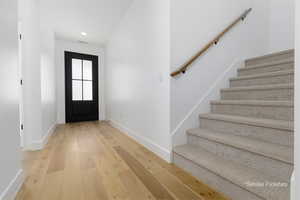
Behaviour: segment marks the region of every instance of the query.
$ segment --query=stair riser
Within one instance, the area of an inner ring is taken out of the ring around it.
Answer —
[[[207,169],[198,165],[183,157],[174,153],[173,156],[173,160],[174,164],[188,172],[203,182],[231,199],[236,200],[242,199],[245,200],[262,200],[264,199],[260,198],[252,193],[249,192],[234,184],[220,176],[214,173],[213,173]]]
[[[211,112],[217,114],[224,114],[241,116],[259,118],[273,119],[280,120],[285,120],[292,121],[294,117],[293,112],[293,107],[283,106],[276,106],[252,105],[232,105],[216,104],[212,104],[211,107]]]
[[[295,58],[294,57],[294,53],[293,51],[291,52],[291,51],[280,55],[276,55],[270,56],[263,58],[259,58],[250,60],[246,60],[245,64],[247,65],[245,66],[254,65],[265,63],[277,61],[291,59]]]
[[[248,151],[243,150],[227,145],[208,140],[197,136],[189,135],[188,138],[188,143],[190,144],[197,145],[206,150],[218,156],[222,157],[227,160],[229,160],[260,171],[270,175],[275,174],[283,180],[288,180],[291,175],[292,171],[292,165],[260,155],[252,153]]]
[[[233,87],[237,87],[252,86],[263,85],[282,84],[292,84],[294,81],[294,74],[286,74],[286,75],[267,77],[256,78],[250,79],[234,80],[230,80],[230,86]]]
[[[251,138],[258,139],[262,141],[269,142],[282,145],[293,146],[293,135],[291,131],[285,130],[275,129],[262,127],[243,124],[228,122],[217,120],[202,118],[200,118],[200,122],[201,128],[208,129],[214,131],[226,133],[231,133],[235,135],[246,136]]]
[[[294,97],[294,92],[292,88],[278,88],[280,89],[276,89],[256,90],[245,90],[225,91],[221,91],[221,96],[222,100],[266,100],[273,101],[271,100],[286,101],[292,101]]]
[[[286,70],[293,70],[294,68],[294,64],[292,63],[286,63],[288,64],[273,65],[269,66],[265,66],[254,68],[243,68],[239,70],[238,71],[238,76],[256,75],[263,74],[261,73],[276,72]]]

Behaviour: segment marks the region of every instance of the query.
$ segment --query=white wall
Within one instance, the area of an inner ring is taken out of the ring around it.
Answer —
[[[269,0],[270,2],[270,35],[269,46],[270,52],[275,52],[283,50],[290,49],[294,48],[294,39],[295,33],[294,35],[295,15],[295,0]]]
[[[60,40],[56,40],[55,50],[56,78],[57,86],[56,84],[57,96],[57,117],[58,123],[65,123],[65,71],[64,52],[67,51],[76,52],[85,54],[89,54],[98,56],[99,62],[99,120],[105,120],[105,113],[104,90],[104,48],[100,46],[91,44],[87,44],[76,42]]]
[[[246,20],[238,25],[223,38],[216,46],[211,49],[194,63],[185,75],[176,78],[172,78],[171,83],[171,129],[174,135],[180,134],[185,135],[184,131],[180,130],[180,124],[188,114],[207,93],[208,89],[212,87],[221,75],[239,60],[249,57],[263,54],[268,51],[268,13],[267,11],[269,6],[267,1],[253,0],[246,0],[242,1],[236,0],[230,0],[226,1],[216,0],[207,1],[204,5],[202,1],[194,0],[188,2],[179,0],[173,0],[171,6],[171,71],[175,70],[210,41],[228,25],[248,8],[253,8],[253,10],[249,15]],[[196,114],[193,125],[191,128],[199,126],[198,117]],[[207,103],[205,112],[209,112],[209,105]]]
[[[53,31],[44,27],[41,32],[41,92],[42,114],[42,138],[46,137],[51,134],[57,122],[56,101],[56,85],[55,62],[55,36]]]
[[[1,26],[0,35],[0,58],[1,62],[0,73],[0,123],[1,130],[0,139],[0,199],[7,199],[13,197],[14,188],[17,180],[17,175],[21,172],[20,155],[19,117],[19,93],[18,60],[17,13],[17,0],[2,0],[0,3],[0,22]]]
[[[169,88],[169,16],[169,1],[153,0],[135,0],[128,10],[114,33],[107,46],[106,87],[107,119],[111,121],[113,125],[117,126],[125,131],[141,143],[165,159],[170,160],[169,108],[169,101],[170,97]]]
[[[22,24],[22,70],[24,83],[23,90],[24,116],[24,148],[35,149],[37,144],[41,141],[42,135],[42,115],[41,92],[41,45],[39,11],[39,6],[37,0],[25,0],[27,1],[19,0],[19,19]]]
[[[42,148],[47,141],[49,134],[51,134],[56,122],[56,87],[55,74],[54,51],[55,51],[54,32],[40,17],[41,9],[38,0],[29,0],[27,1],[19,0],[19,20],[21,24],[22,40],[21,52],[22,60],[21,64],[23,81],[23,89],[24,135],[24,148],[34,150]]]

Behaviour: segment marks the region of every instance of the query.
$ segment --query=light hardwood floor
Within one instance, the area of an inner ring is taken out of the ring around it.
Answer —
[[[27,174],[26,180],[17,196],[16,200],[105,200],[109,199],[124,200],[142,200],[146,199],[169,200],[225,200],[225,198],[188,174],[175,166],[164,161],[148,150],[114,128],[103,122],[88,122],[72,124],[61,125],[56,129],[55,133],[50,139],[44,150],[33,152],[26,152],[24,156],[24,168]]]

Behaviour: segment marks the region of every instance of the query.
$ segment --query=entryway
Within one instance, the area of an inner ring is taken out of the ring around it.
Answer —
[[[72,52],[65,52],[65,85],[66,97],[65,101],[66,105],[66,122],[68,123],[72,122],[89,121],[94,121],[99,120],[99,114],[98,91],[98,56],[84,54]]]

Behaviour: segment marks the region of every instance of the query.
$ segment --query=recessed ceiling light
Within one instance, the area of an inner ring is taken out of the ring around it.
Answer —
[[[85,32],[81,32],[81,35],[86,36],[88,34]]]

